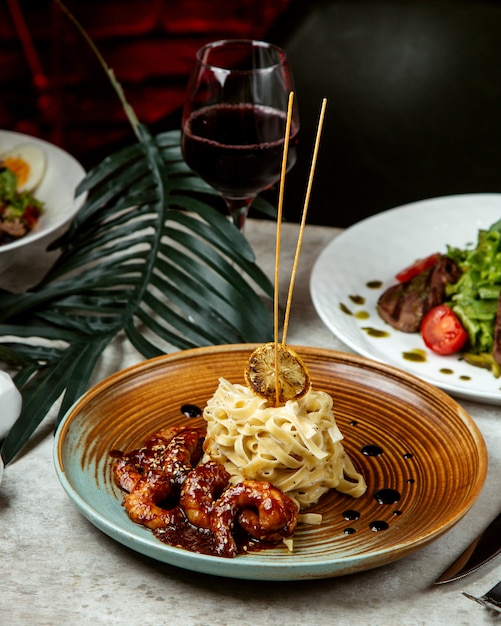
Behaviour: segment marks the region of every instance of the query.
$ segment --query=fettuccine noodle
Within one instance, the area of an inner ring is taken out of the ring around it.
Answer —
[[[207,434],[204,445],[205,461],[210,458],[223,464],[232,477],[230,481],[234,483],[249,479],[269,481],[295,500],[302,509],[316,503],[324,493],[332,488],[355,497],[361,496],[366,490],[365,480],[356,470],[341,443],[343,437],[336,424],[332,408],[332,399],[327,393],[310,389],[306,395],[298,400],[286,402],[283,406],[275,407],[270,405],[267,400],[257,396],[246,386],[231,383],[220,377],[218,388],[204,410],[204,417],[207,423]]]

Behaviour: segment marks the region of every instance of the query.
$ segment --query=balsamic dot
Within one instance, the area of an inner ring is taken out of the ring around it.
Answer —
[[[402,515],[402,511],[397,509],[393,511],[393,514],[394,516],[398,516]]]
[[[352,422],[351,420],[349,424],[350,426],[354,426],[358,425],[358,422],[356,420],[352,420]]]
[[[188,404],[183,404],[181,407],[181,413],[185,415],[186,417],[191,418],[196,418],[201,416],[202,414],[202,410],[197,405],[186,403]]]
[[[408,459],[413,458],[413,454],[411,453],[405,453],[403,456],[404,459]]]
[[[359,512],[355,510],[350,509],[345,511],[342,514],[344,519],[350,521],[358,520],[360,518],[360,514]]]
[[[410,477],[407,481],[408,484],[413,484],[415,483],[415,479],[411,478]]]
[[[383,449],[379,446],[372,444],[368,444],[370,445],[366,445],[361,448],[361,452],[366,456],[379,456],[383,454]]]
[[[400,499],[400,493],[393,489],[385,488],[378,491],[374,494],[374,497],[379,504],[393,504],[397,503]]]
[[[388,529],[389,526],[387,522],[380,520],[375,520],[369,524],[369,526],[372,530],[376,532]]]
[[[343,534],[350,535],[356,533],[356,530],[354,528],[348,527],[349,528],[345,528],[343,532],[345,533]]]

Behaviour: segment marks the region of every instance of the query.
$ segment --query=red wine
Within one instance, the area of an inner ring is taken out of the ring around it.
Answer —
[[[200,109],[194,112],[184,124],[182,142],[183,155],[188,165],[212,186],[228,197],[239,198],[247,198],[272,185],[280,178],[286,122],[286,116],[283,112],[267,107],[245,104],[232,105],[222,104]],[[298,127],[291,123],[288,159],[288,169],[295,164]]]

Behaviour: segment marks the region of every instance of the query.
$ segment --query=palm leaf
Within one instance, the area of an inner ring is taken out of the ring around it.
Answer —
[[[85,201],[66,235],[52,246],[61,250],[58,261],[41,283],[25,294],[14,294],[0,290],[0,360],[15,372],[14,381],[24,397],[22,413],[3,442],[0,453],[6,466],[19,453],[54,404],[60,401],[56,424],[90,384],[95,367],[104,349],[121,332],[146,359],[173,349],[183,349],[219,343],[268,341],[272,335],[272,320],[261,299],[261,295],[273,296],[272,285],[257,265],[251,248],[241,233],[216,207],[216,192],[190,171],[182,159],[179,132],[168,132],[153,136],[139,123],[120,86],[92,41],[60,0],[55,0],[79,30],[99,59],[119,97],[138,141],[106,158],[84,178],[75,195],[86,194]],[[257,204],[262,212],[273,215],[275,210],[262,199]]]
[[[173,350],[221,343],[269,341],[272,336],[272,322],[261,295],[272,296],[272,285],[257,265],[251,248],[239,230],[206,199],[217,194],[187,168],[181,156],[179,131],[172,131],[152,137],[144,127],[138,127],[140,141],[108,157],[85,177],[75,194],[87,193],[86,200],[65,237],[57,243],[62,252],[55,265],[40,285],[26,293],[14,294],[0,290],[0,359],[16,372],[14,378],[23,395],[23,412],[2,443],[1,454],[6,466],[17,455],[56,401],[60,401],[57,423],[73,403],[89,387],[96,364],[106,346],[121,332],[146,359]]]

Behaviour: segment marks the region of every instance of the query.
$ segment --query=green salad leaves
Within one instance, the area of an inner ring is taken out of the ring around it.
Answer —
[[[29,191],[17,191],[17,178],[16,174],[7,168],[0,167],[0,205],[4,208],[8,209],[10,216],[15,217],[23,217],[28,207],[35,207],[41,211],[43,207],[43,203],[39,200],[35,198],[33,194]]]
[[[448,285],[446,291],[449,305],[460,320],[468,334],[469,340],[469,349],[464,355],[465,360],[471,364],[491,369],[496,378],[501,375],[501,365],[496,362],[493,356],[495,324],[501,285],[501,219],[487,230],[479,230],[476,247],[464,249],[448,246],[447,255],[457,263],[462,271],[462,277],[454,284]]]

